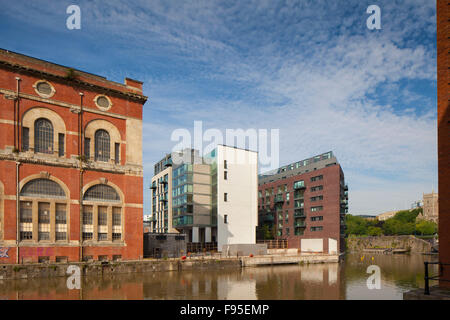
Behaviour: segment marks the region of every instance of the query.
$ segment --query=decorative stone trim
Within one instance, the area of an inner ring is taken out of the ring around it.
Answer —
[[[107,111],[111,109],[112,105],[113,105],[111,100],[108,96],[104,95],[96,95],[93,100],[95,104],[99,109],[103,111]],[[109,106],[106,108],[98,104],[98,99],[102,97],[105,98],[108,100]]]
[[[42,79],[35,82],[32,87],[33,87],[36,93],[40,96],[44,98],[49,98],[53,96],[56,92],[56,91],[52,84],[49,82],[43,79]],[[51,90],[52,91],[48,94],[44,94],[46,93],[39,92],[38,87],[39,83],[45,83],[49,85]]]

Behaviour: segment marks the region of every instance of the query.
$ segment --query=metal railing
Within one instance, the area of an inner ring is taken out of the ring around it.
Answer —
[[[195,243],[189,242],[191,243],[187,243],[187,252],[194,253],[217,252],[217,244],[216,242],[204,243]]]
[[[443,266],[450,266],[450,264],[448,263],[434,262],[424,262],[425,270],[425,285],[424,294],[426,295],[430,295],[429,282],[429,280],[433,280],[444,281],[450,282],[450,280],[448,279],[442,279],[442,276]],[[431,264],[438,265],[439,267],[439,275],[429,276],[428,266]]]
[[[284,249],[288,248],[288,240],[286,239],[276,239],[274,240],[258,240],[257,243],[260,244],[267,244],[267,248],[270,249]]]

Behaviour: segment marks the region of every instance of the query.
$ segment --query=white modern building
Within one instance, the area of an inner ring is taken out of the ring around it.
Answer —
[[[219,252],[224,245],[237,244],[256,244],[256,229],[258,221],[258,180],[257,171],[258,156],[257,152],[226,146],[222,145],[218,145],[211,155],[212,162],[212,174],[216,176],[213,180],[212,187],[217,189],[212,191],[213,213],[217,213],[217,245]]]
[[[257,152],[222,145],[218,145],[212,152],[203,157],[199,156],[198,150],[188,149],[168,155],[155,165],[155,174],[152,180],[152,191],[153,195],[152,212],[153,232],[179,232],[187,235],[188,242],[192,243],[209,244],[217,245],[218,252],[222,250],[223,245],[234,244],[255,244],[258,215],[258,183],[257,170],[258,156]],[[182,164],[173,160],[183,158]]]

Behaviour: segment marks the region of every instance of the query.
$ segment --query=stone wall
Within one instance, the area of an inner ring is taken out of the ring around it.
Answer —
[[[402,249],[407,249],[412,252],[419,253],[426,253],[431,252],[432,244],[424,240],[415,237],[411,235],[406,235],[404,236],[390,236],[368,237],[354,237],[346,239],[347,251],[352,252],[359,252],[365,249],[379,249],[383,248]]]
[[[30,264],[18,265],[8,264],[0,265],[0,280],[11,279],[49,278],[58,277],[68,277],[67,268],[72,265],[80,266],[81,275],[86,276],[100,276],[110,274],[122,274],[152,272],[177,271],[214,269],[237,268],[241,268],[241,262],[237,259],[223,259],[219,260],[213,259],[204,260],[200,259],[195,259],[183,261],[178,259],[162,260],[135,261],[92,263],[45,264]]]

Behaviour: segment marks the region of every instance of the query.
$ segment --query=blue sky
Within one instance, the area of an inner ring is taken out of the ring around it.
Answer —
[[[169,139],[173,130],[179,128],[193,129],[195,119],[203,121],[204,128],[232,129],[241,128],[280,129],[280,166],[332,150],[342,165],[350,191],[350,214],[373,214],[407,207],[437,186],[435,1],[428,0],[350,1],[277,1],[259,0],[237,1],[114,1],[0,1],[0,47],[105,76],[111,80],[123,83],[125,76],[144,81],[144,94],[150,97],[144,108],[144,185],[149,186],[154,164],[176,145]],[[81,7],[81,30],[67,30],[66,25],[66,7],[75,3]],[[370,30],[366,27],[367,7],[373,3],[381,8],[381,30]],[[144,210],[147,214],[150,207],[148,188],[144,192]]]

